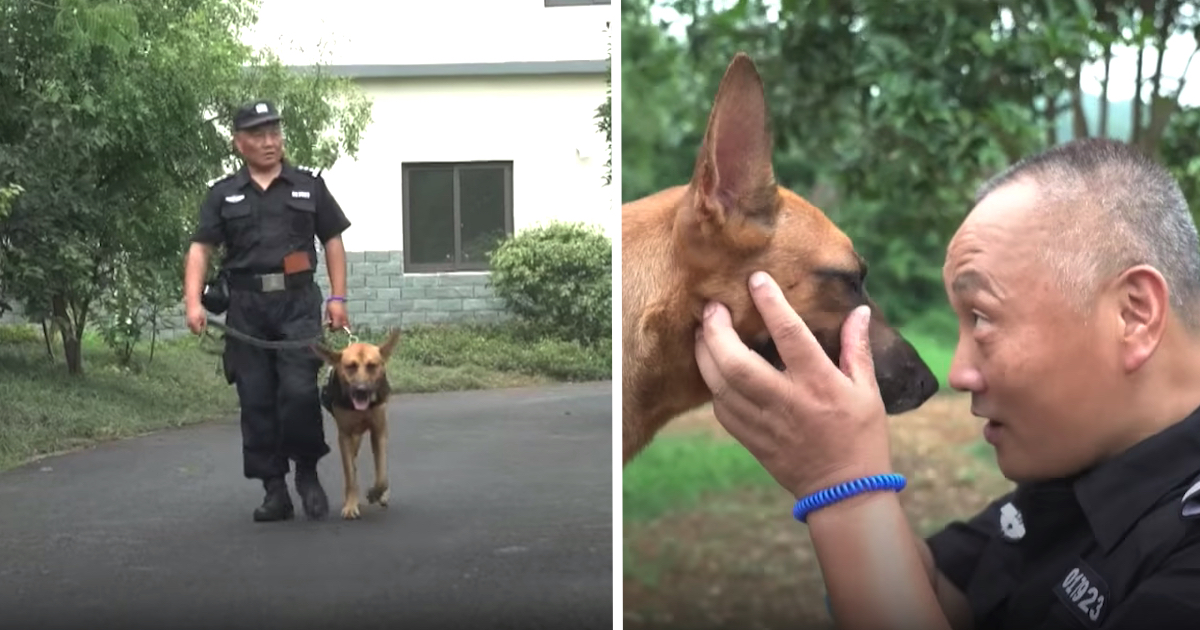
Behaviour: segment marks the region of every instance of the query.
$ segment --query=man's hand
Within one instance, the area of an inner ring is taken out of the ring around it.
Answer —
[[[201,296],[204,283],[204,275],[211,246],[203,243],[193,242],[189,248],[185,260],[184,295],[186,307],[186,323],[190,331],[198,336],[206,329],[207,314],[202,304]]]
[[[349,326],[349,321],[345,305],[339,300],[328,300],[326,303],[326,320],[331,330],[338,330]]]
[[[189,329],[194,334],[199,335],[205,330],[207,321],[207,315],[205,310],[201,304],[189,304],[186,308],[186,322]]]
[[[323,244],[325,252],[326,266],[330,284],[330,295],[344,297],[346,293],[346,257],[343,240],[339,235],[329,239]],[[349,321],[344,302],[335,299],[326,301],[326,320],[330,329],[336,330],[348,327]]]
[[[807,326],[786,301],[777,284],[766,273],[758,272],[750,278],[750,293],[787,368],[782,374],[746,346],[732,328],[730,314],[722,304],[709,304],[696,337],[696,356],[702,376],[713,393],[714,413],[725,429],[748,449],[783,487],[798,497],[865,475],[891,472],[887,418],[875,378],[868,336],[869,310],[865,305],[851,313],[842,327],[842,352],[840,369],[831,362]]]

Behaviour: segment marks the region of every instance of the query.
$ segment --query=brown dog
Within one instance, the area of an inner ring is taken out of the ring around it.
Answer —
[[[713,299],[728,306],[738,335],[778,368],[784,367],[747,290],[748,277],[757,269],[770,273],[834,362],[840,355],[840,328],[847,315],[860,304],[872,304],[870,334],[877,379],[889,415],[917,408],[938,390],[937,380],[909,343],[887,324],[862,287],[867,267],[847,236],[819,210],[797,194],[775,184],[772,162],[772,141],[762,81],[750,58],[741,52],[730,63],[717,92],[691,182],[622,205],[623,457],[628,464],[674,416],[712,400],[694,357],[694,335],[704,304]]]
[[[360,342],[351,344],[338,353],[319,345],[313,349],[333,368],[322,392],[322,404],[335,420],[344,474],[344,503],[341,513],[344,519],[356,519],[360,517],[357,472],[357,457],[363,435],[369,431],[374,464],[375,483],[367,492],[368,502],[387,507],[389,498],[389,484],[387,476],[387,444],[388,434],[386,405],[391,392],[385,367],[399,338],[399,330],[393,329],[381,346]]]

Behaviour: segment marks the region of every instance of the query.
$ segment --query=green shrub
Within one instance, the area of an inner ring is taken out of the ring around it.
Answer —
[[[598,230],[579,223],[552,222],[543,226],[526,229],[503,241],[490,256],[491,282],[494,294],[503,300],[511,313],[546,335],[587,344],[611,342],[612,300],[612,263],[610,239]]]

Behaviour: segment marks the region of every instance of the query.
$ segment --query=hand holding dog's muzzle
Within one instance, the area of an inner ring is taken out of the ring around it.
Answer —
[[[781,485],[799,497],[819,489],[864,475],[891,472],[886,412],[876,383],[868,335],[869,309],[861,306],[850,314],[843,325],[841,365],[835,367],[801,317],[791,308],[775,281],[761,271],[750,278],[750,294],[787,368],[781,373],[743,343],[733,328],[729,311],[721,304],[709,304],[696,337],[696,356],[702,376],[712,392],[715,415],[728,432],[744,445]]]

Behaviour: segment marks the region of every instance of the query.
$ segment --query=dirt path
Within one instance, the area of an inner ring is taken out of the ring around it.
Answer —
[[[685,627],[695,630],[735,627],[747,630],[783,628],[831,628],[825,611],[822,578],[804,527],[790,519],[791,498],[782,489],[766,488],[723,493],[707,497],[702,508],[624,527],[627,545],[624,587],[625,629]],[[996,472],[990,452],[978,445],[980,421],[970,415],[967,396],[940,395],[921,409],[892,420],[893,450],[897,469],[909,478],[909,486],[900,498],[913,526],[924,534],[955,518],[969,516],[1011,485]],[[670,432],[706,431],[730,440],[706,408],[674,421]]]

